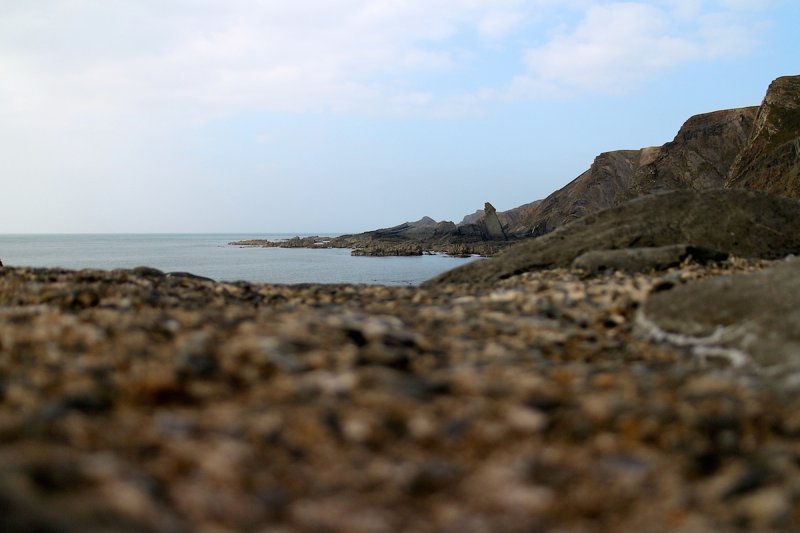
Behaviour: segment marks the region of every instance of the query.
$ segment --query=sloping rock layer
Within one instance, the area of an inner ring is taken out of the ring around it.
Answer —
[[[772,83],[760,108],[746,147],[742,150],[730,171],[727,181],[727,186],[763,190],[800,199],[800,76],[780,77]]]
[[[528,271],[557,267],[569,267],[576,257],[588,251],[630,248],[657,247],[680,244],[692,245],[744,257],[773,259],[800,252],[800,233],[797,229],[800,218],[800,201],[753,191],[717,189],[702,192],[680,191],[645,196],[625,204],[577,220],[549,234],[517,244],[492,258],[471,263],[445,273],[427,283],[431,284],[452,283],[491,283]]]
[[[639,318],[640,325],[647,335],[657,339],[662,338],[694,349],[699,355],[708,354],[722,355],[740,363],[752,362],[765,367],[773,367],[782,374],[791,372],[800,377],[800,260],[795,259],[759,273],[745,276],[727,276],[690,284],[652,295],[646,302]]]

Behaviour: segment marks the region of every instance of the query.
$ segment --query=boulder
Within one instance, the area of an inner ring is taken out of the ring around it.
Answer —
[[[744,257],[773,259],[800,252],[800,201],[756,191],[716,189],[702,192],[678,191],[645,196],[627,203],[577,220],[549,234],[514,245],[492,258],[471,263],[445,273],[429,281],[430,285],[448,283],[492,283],[525,272],[556,267],[569,267],[575,258],[590,251],[664,246],[686,244]]]
[[[661,340],[690,348],[697,355],[704,356],[713,355],[726,357],[736,363],[750,363],[779,370],[800,370],[800,260],[793,259],[761,272],[720,277],[679,286],[669,291],[657,292],[649,297],[637,317],[637,327],[640,334],[652,340]]]
[[[587,273],[596,273],[611,270],[619,270],[627,272],[645,272],[657,270],[662,270],[681,265],[684,261],[691,260],[701,264],[726,260],[730,254],[700,247],[683,244],[669,246],[607,250],[597,250],[584,253],[574,259],[572,263],[572,268],[581,270]]]

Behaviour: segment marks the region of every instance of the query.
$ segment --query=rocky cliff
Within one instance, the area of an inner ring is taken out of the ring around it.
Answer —
[[[632,197],[673,190],[703,190],[723,187],[729,171],[737,156],[744,147],[751,131],[758,107],[743,108],[719,111],[693,116],[685,122],[672,142],[662,145],[651,161],[642,165],[636,172],[632,180]]]
[[[509,228],[511,234],[520,237],[538,236],[549,232],[570,221],[615,205],[620,194],[624,194],[630,191],[633,174],[641,165],[652,157],[652,149],[626,150],[603,153],[597,157],[590,168],[567,185],[531,207]]]
[[[727,178],[726,186],[763,190],[800,199],[800,76],[779,77],[771,84],[757,115],[746,145],[737,156]]]
[[[760,107],[749,107],[717,111],[693,116],[684,123],[673,140],[659,147],[604,152],[596,157],[589,169],[562,188],[545,198],[499,213],[490,204],[464,217],[460,223],[438,222],[428,217],[389,228],[340,237],[327,242],[326,246],[349,247],[364,255],[415,255],[428,251],[491,254],[515,240],[544,235],[575,220],[625,203],[636,198],[662,192],[687,190],[700,191],[722,188],[744,188],[765,191],[800,199],[800,76],[780,77],[771,84]],[[311,245],[318,246],[317,238],[311,238]]]
[[[680,245],[697,247],[705,257],[711,251],[748,258],[776,259],[800,252],[800,235],[796,230],[800,215],[800,201],[758,191],[715,189],[701,192],[685,190],[646,195],[619,206],[589,215],[539,238],[528,239],[487,260],[473,262],[447,272],[428,282],[428,286],[457,283],[482,284],[495,284],[502,280],[531,271],[576,266],[573,262],[584,254],[596,251],[644,250],[650,255],[655,249]]]
[[[589,169],[567,185],[531,207],[526,207],[524,216],[518,216],[514,224],[509,226],[509,233],[517,238],[543,235],[573,220],[614,206],[643,195],[676,190],[705,190],[717,188],[747,188],[800,198],[800,75],[777,78],[770,86],[761,106],[717,111],[693,116],[685,122],[673,140],[660,147],[608,152],[598,156]]]
[[[637,150],[623,150],[608,152],[599,155],[588,170],[564,187],[546,198],[509,229],[512,234],[521,237],[544,235],[575,219],[615,206],[642,195],[673,190],[701,190],[723,187],[730,168],[747,142],[758,108],[751,107],[708,113],[692,117],[684,123],[674,140],[660,147],[650,147]]]

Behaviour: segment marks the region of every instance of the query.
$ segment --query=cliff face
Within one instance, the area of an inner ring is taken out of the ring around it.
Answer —
[[[632,195],[637,196],[672,190],[703,190],[723,187],[729,171],[737,156],[746,144],[759,107],[749,107],[714,112],[693,116],[683,124],[673,141],[662,146],[653,160],[638,169],[632,181]]]
[[[635,198],[661,192],[686,190],[699,191],[722,188],[748,188],[800,199],[800,76],[778,78],[772,83],[761,106],[717,111],[693,116],[684,123],[673,140],[659,147],[606,152],[597,156],[589,169],[564,187],[545,198],[504,212],[496,212],[490,204],[465,217],[459,224],[435,221],[426,217],[419,221],[349,237],[344,244],[379,241],[393,245],[398,242],[417,241],[434,250],[452,244],[489,243],[504,246],[510,240],[544,235],[575,220],[627,202]]]
[[[649,157],[650,149],[626,150],[603,153],[597,157],[590,168],[567,185],[529,208],[510,228],[510,233],[519,237],[536,236],[548,233],[557,227],[588,214],[613,206],[619,194],[629,190],[634,172]]]
[[[732,164],[746,143],[758,108],[753,107],[713,112],[692,117],[683,125],[673,141],[660,147],[651,147],[638,150],[622,150],[603,153],[597,157],[589,169],[563,188],[550,195],[510,227],[510,233],[519,237],[543,235],[573,220],[620,204],[639,196],[671,190],[702,190],[722,187]]]
[[[800,199],[800,76],[779,77],[770,86],[756,117],[755,122],[746,145],[738,155],[728,174],[726,186],[731,187],[761,190]]]

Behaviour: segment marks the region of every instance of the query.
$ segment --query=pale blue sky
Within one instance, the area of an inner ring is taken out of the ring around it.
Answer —
[[[588,0],[74,0],[0,1],[0,232],[353,232],[388,226],[426,216],[457,221],[490,200],[501,211],[545,196],[574,179],[602,151],[658,145],[671,140],[684,120],[695,113],[759,104],[772,78],[800,73],[800,3],[795,0],[694,0],[619,2]]]

